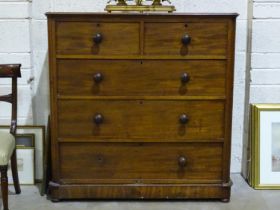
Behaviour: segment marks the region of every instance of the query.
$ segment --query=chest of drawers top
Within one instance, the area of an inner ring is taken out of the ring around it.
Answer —
[[[228,25],[230,20],[235,18],[236,14],[206,15],[188,15],[184,14],[168,15],[155,14],[143,15],[135,14],[131,15],[123,14],[68,14],[50,13],[48,16],[56,19],[56,32],[55,36],[56,42],[56,52],[58,55],[111,56],[125,56],[129,57],[142,56],[158,56],[172,58],[184,57],[197,58],[223,58],[227,57],[229,36]]]

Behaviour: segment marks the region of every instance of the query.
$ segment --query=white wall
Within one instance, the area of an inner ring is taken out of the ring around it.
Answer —
[[[25,0],[0,0],[0,64],[9,63],[22,63],[22,77],[19,81],[19,107],[18,120],[19,124],[23,124],[32,123],[31,96],[31,88],[28,82],[32,66],[31,62],[30,33],[30,15],[29,10],[31,5],[29,1]],[[0,116],[0,125],[7,124],[11,121],[10,120],[11,106],[5,103],[1,103]],[[0,85],[0,94],[5,94],[10,92],[10,84],[11,84],[9,80],[1,80]]]
[[[252,42],[252,57],[251,72],[250,95],[250,103],[280,103],[280,0],[254,0],[253,9],[253,19]]]
[[[20,21],[26,22],[27,27],[23,27],[27,37],[25,41],[15,45],[10,36],[4,36],[4,40],[0,36],[0,52],[2,52],[2,43],[5,45],[12,43],[9,50],[15,53],[17,47],[25,50],[26,57],[16,57],[11,62],[24,62],[28,70],[27,79],[30,75],[35,78],[32,84],[32,98],[20,99],[26,101],[27,105],[24,107],[23,112],[28,112],[24,115],[27,119],[27,114],[33,114],[33,119],[35,124],[45,124],[47,120],[48,110],[48,71],[47,48],[47,23],[44,13],[48,11],[71,12],[103,12],[107,0],[34,0],[29,3],[23,0],[19,2],[15,2],[10,0],[5,0],[4,4],[13,9],[19,8],[21,4],[26,4],[31,8],[27,13],[25,18],[31,17]],[[236,57],[235,68],[234,97],[233,120],[232,165],[231,172],[241,172],[241,167],[243,132],[244,109],[245,103],[245,74],[247,42],[247,0],[171,0],[177,9],[177,12],[202,12],[200,13],[236,12],[240,14],[237,21]],[[18,14],[10,15],[14,13],[6,12],[6,20],[2,20],[8,29],[13,30],[9,25],[10,18],[17,18]],[[0,63],[4,63],[10,61],[6,58],[1,56]],[[21,35],[17,34],[14,36],[18,40],[22,39]],[[5,113],[3,111],[0,115],[1,120]],[[1,15],[2,4],[0,7],[0,19]],[[25,85],[29,91],[29,86],[26,83]],[[0,35],[2,32],[2,28],[0,25]],[[28,33],[30,33],[30,43],[28,37]],[[13,4],[19,4],[15,8]],[[21,13],[26,9],[20,9]],[[30,104],[32,100],[32,107]]]
[[[249,116],[250,104],[255,103],[280,103],[280,35],[280,0],[249,0],[248,13],[249,13],[248,36],[249,38],[248,43],[246,85],[245,114],[245,120],[243,144],[243,158],[244,163],[242,166],[242,172],[245,178],[248,176],[246,161],[248,154],[248,147],[249,137],[248,133],[249,125]]]

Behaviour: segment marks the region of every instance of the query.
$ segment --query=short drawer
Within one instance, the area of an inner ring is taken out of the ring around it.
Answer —
[[[139,54],[139,23],[118,23],[102,22],[98,23],[90,22],[58,22],[56,29],[56,50],[58,54],[65,54],[98,55],[134,55]]]
[[[221,56],[226,55],[227,51],[228,31],[227,22],[202,22],[170,23],[145,23],[144,48],[144,54],[149,55],[183,55],[181,56],[190,55],[207,55],[205,56],[214,55],[219,55]]]
[[[190,143],[186,144],[180,143],[63,143],[60,147],[60,176],[64,183],[94,183],[98,182],[98,184],[117,182],[118,184],[125,183],[156,183],[164,180],[167,184],[169,179],[172,184],[177,182],[186,183],[202,183],[217,182],[222,179],[222,144],[216,143],[211,144],[195,143]]]
[[[184,101],[180,100],[176,101],[144,100],[58,100],[58,133],[60,138],[70,138],[82,136],[85,141],[96,140],[111,140],[122,141],[125,139],[142,139],[164,141],[211,140],[222,139],[224,136],[224,101]]]
[[[150,60],[58,60],[58,94],[63,95],[104,96],[224,96],[225,92],[226,62],[222,60],[210,60],[206,61],[196,60],[184,61],[178,60],[172,61]]]

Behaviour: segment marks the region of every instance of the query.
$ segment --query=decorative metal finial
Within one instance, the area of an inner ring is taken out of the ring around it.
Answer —
[[[175,11],[176,10],[174,6],[170,5],[163,5],[162,2],[167,2],[171,5],[171,1],[169,0],[109,0],[105,10],[109,12],[118,11],[136,11],[141,12],[152,11],[171,12]],[[131,3],[132,1],[136,3],[134,5],[126,3],[130,1]],[[114,1],[117,3],[114,5],[109,4],[113,1]],[[145,2],[149,2],[147,1],[152,1],[152,2],[149,6],[148,3],[143,3]]]

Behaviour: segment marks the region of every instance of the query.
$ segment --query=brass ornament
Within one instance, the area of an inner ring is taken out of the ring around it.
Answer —
[[[107,5],[105,9],[105,11],[108,11],[109,13],[117,11],[127,11],[127,12],[131,11],[135,11],[143,13],[143,12],[152,11],[163,12],[167,12],[172,13],[170,12],[176,11],[175,7],[171,5],[164,5],[163,6],[162,2],[169,2],[167,3],[171,4],[171,1],[170,0],[109,0]],[[144,2],[148,2],[148,1],[152,1],[152,3],[148,5],[147,3],[145,5]],[[136,3],[134,4],[129,4],[126,2],[130,2],[133,1]],[[117,3],[113,5],[111,4],[109,4],[113,1],[114,1]]]

